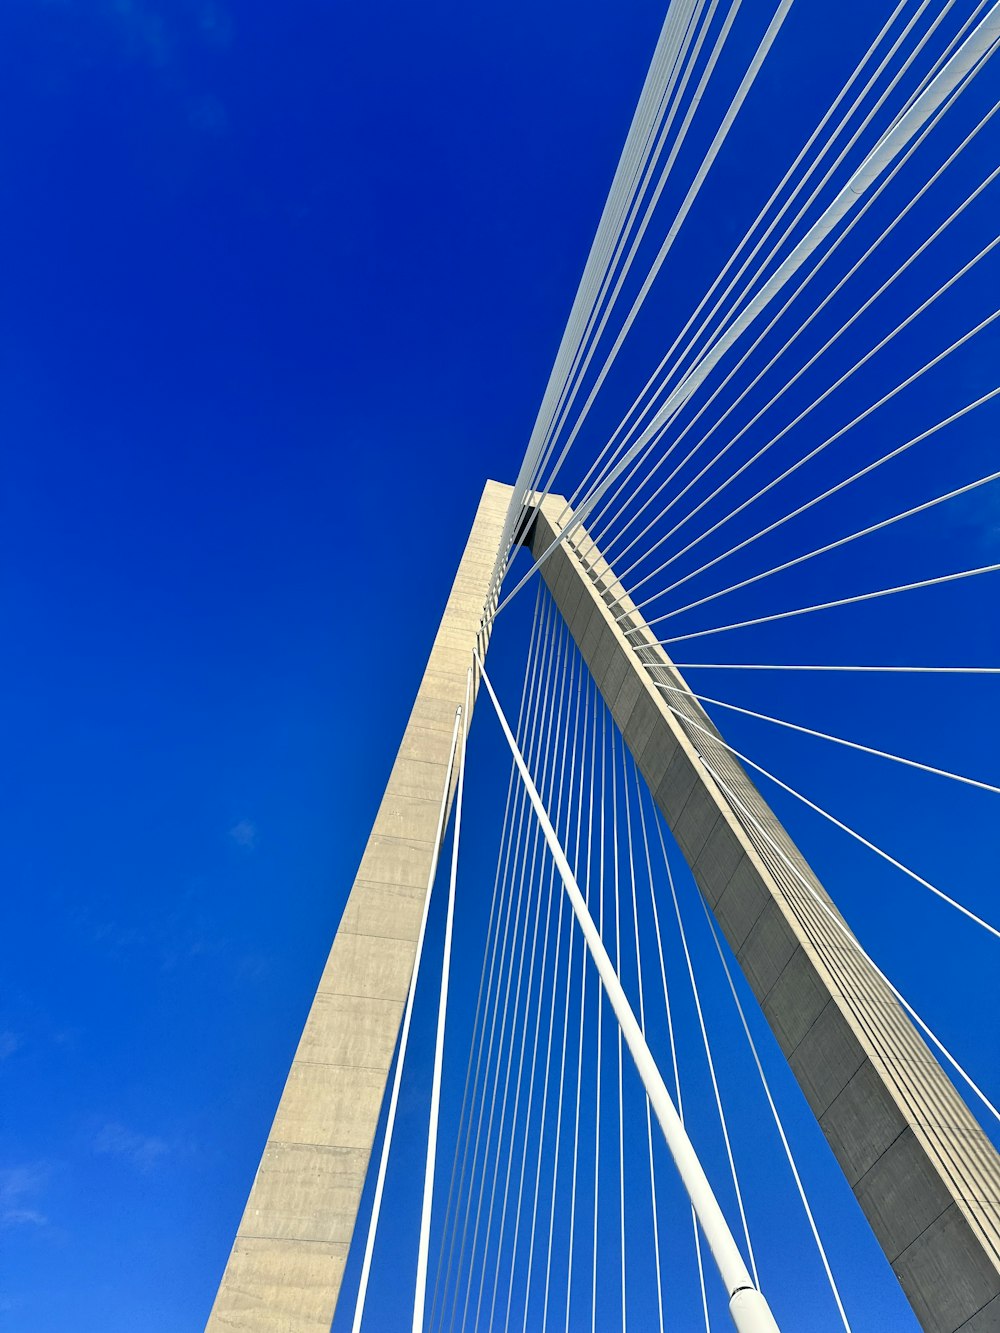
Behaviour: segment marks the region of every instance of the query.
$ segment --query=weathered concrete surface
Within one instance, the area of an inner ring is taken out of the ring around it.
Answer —
[[[926,1333],[1000,1333],[1000,1158],[883,981],[861,954],[836,908],[746,773],[724,747],[714,726],[695,700],[660,686],[687,687],[603,559],[581,527],[543,566],[544,578],[758,1000],[797,1079]],[[568,515],[562,500],[551,496],[541,504],[530,539],[535,557],[548,547]]]
[[[511,488],[491,481],[485,488],[393,769],[296,1053],[207,1326],[209,1333],[329,1333],[413,966],[417,934],[430,866],[456,710],[464,702],[467,672],[478,637]]]

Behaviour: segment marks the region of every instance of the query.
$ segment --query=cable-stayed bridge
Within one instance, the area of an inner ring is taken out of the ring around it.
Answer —
[[[977,735],[995,704],[997,617],[996,283],[1000,3],[876,6],[850,66],[823,71],[823,53],[797,48],[794,5],[676,0],[669,7],[517,479],[485,487],[392,772],[278,1108],[209,1322],[209,1330],[440,1329],[866,1329],[885,1316],[938,1333],[1000,1331],[1000,1169],[995,1061],[980,1068],[899,975],[889,940],[901,935],[943,989],[964,991],[968,1025],[997,1029],[982,999],[995,992],[997,772],[989,743],[978,772],[948,762],[948,731]],[[801,125],[787,161],[757,143],[749,173],[741,133],[762,85],[806,57],[824,79],[817,123]],[[727,216],[705,217],[703,191],[722,180]],[[863,1280],[844,1258],[853,1245],[871,1258]]]

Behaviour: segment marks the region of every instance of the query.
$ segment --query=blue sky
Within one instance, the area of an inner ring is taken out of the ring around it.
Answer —
[[[663,15],[659,5],[349,6],[161,0],[10,0],[0,18],[4,283],[0,330],[3,793],[0,1201],[3,1323],[13,1333],[196,1329],[206,1315],[316,980],[330,943],[484,478],[513,480]],[[989,1001],[993,951],[826,828],[774,800],[890,975],[989,1089],[999,1091],[996,1031],[974,1017]],[[891,770],[740,718],[732,739],[987,915],[995,899],[994,798]],[[732,700],[996,781],[997,697],[991,684],[702,678]],[[805,5],[785,36],[782,60],[679,254],[675,297],[681,306],[736,225],[730,198],[753,201],[756,153],[784,164],[872,21],[860,0],[835,24]],[[997,661],[996,590],[985,582],[741,642],[729,660],[872,660]],[[998,558],[995,488],[885,544],[840,556],[823,586],[861,588]],[[790,543],[817,542],[990,470],[999,418],[994,406],[914,466]],[[871,434],[893,437],[988,388],[997,360],[993,337]],[[885,382],[971,324],[996,300],[995,266],[895,352]],[[500,744],[483,709],[477,825],[486,865]],[[513,701],[530,607],[522,597],[497,641],[497,678]],[[622,371],[650,369],[664,348],[654,304]],[[962,257],[996,228],[987,208],[963,222]],[[955,201],[983,174],[987,144],[947,195]],[[815,585],[789,579],[768,609],[794,604]],[[857,408],[882,391],[874,377],[857,387]],[[899,243],[916,244],[930,229],[918,217]],[[924,287],[901,290],[886,327]],[[995,74],[974,105],[997,98]]]

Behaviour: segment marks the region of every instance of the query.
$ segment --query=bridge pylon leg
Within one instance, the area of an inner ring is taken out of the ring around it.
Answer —
[[[464,704],[467,672],[475,650],[487,649],[481,628],[512,488],[489,481],[483,492],[418,692],[337,933],[308,1015],[208,1322],[207,1333],[329,1333],[356,1219],[389,1070],[405,1005],[435,840],[456,709]]]
[[[1000,1156],[862,948],[815,874],[700,705],[582,526],[545,560],[542,575],[659,808],[664,815],[872,1229],[926,1333],[1000,1333]],[[572,517],[563,499],[549,495],[537,507],[527,542],[537,560]]]

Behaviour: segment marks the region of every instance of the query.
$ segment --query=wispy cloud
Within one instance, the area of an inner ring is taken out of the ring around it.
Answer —
[[[161,1138],[136,1132],[118,1122],[107,1122],[94,1136],[92,1148],[95,1153],[125,1160],[140,1171],[146,1172],[151,1170],[169,1150],[168,1144]]]
[[[196,4],[185,8],[143,0],[104,0],[99,11],[118,34],[133,59],[161,68],[166,67],[184,46],[197,43],[217,47],[228,47],[232,41],[233,23],[229,12],[217,3]]]
[[[0,1030],[0,1062],[8,1058],[23,1046],[23,1038],[18,1034],[9,1030]]]
[[[241,985],[258,980],[269,972],[271,960],[263,954],[245,954],[236,950],[232,940],[218,932],[216,921],[210,921],[199,896],[204,890],[180,892],[169,911],[149,911],[142,923],[123,923],[76,904],[67,907],[67,915],[77,926],[81,935],[110,959],[125,964],[138,957],[157,963],[162,971],[168,973],[190,966],[213,967],[228,984],[234,980]],[[240,842],[228,829],[226,837],[240,848],[239,855],[249,855],[254,849],[256,833],[241,832],[238,837],[252,840]],[[54,1035],[53,1040],[69,1042],[79,1035],[72,1030]]]
[[[12,1208],[5,1210],[2,1216],[2,1224],[6,1227],[11,1227],[23,1225],[36,1226],[45,1226],[48,1221],[47,1217],[37,1209],[21,1207],[22,1208]]]
[[[229,830],[229,837],[237,845],[249,850],[254,848],[256,844],[257,834],[256,826],[249,820],[244,818],[235,823]]]
[[[0,1169],[0,1227],[11,1228],[22,1226],[42,1227],[47,1224],[48,1219],[38,1206],[39,1200],[49,1176],[49,1167],[39,1163],[31,1163]]]

